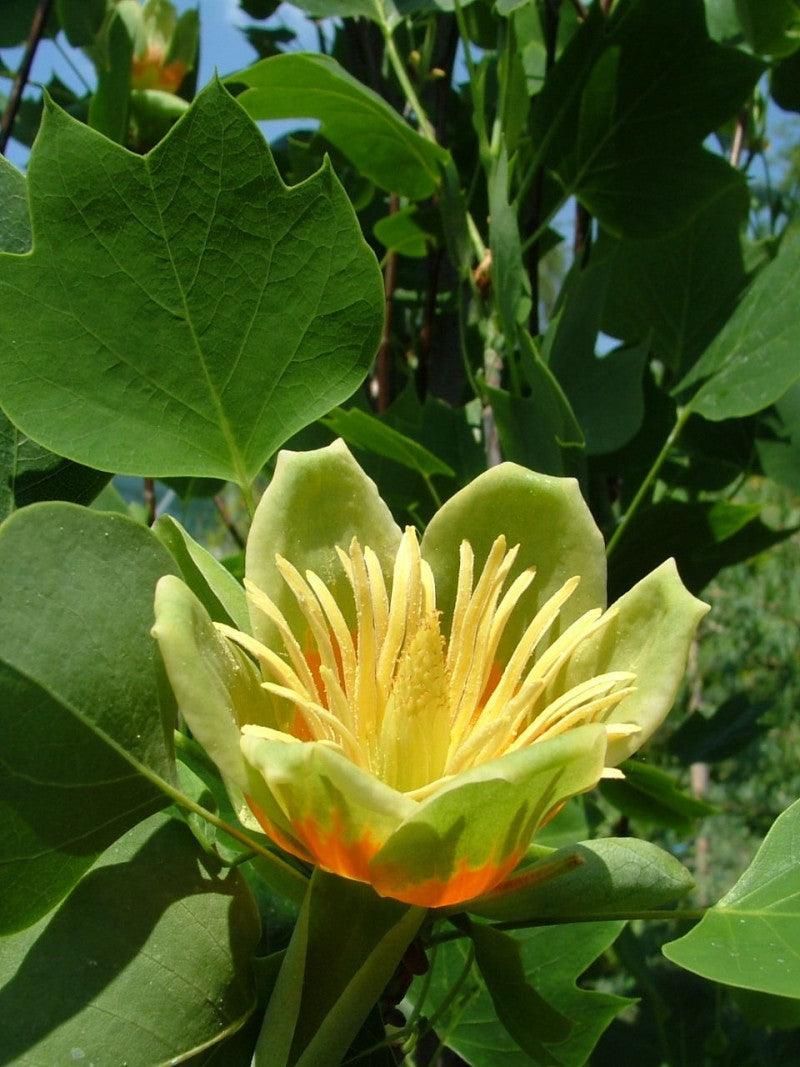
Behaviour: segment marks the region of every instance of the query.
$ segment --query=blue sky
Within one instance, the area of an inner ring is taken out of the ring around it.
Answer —
[[[199,0],[201,19],[201,39],[199,85],[205,84],[216,70],[221,74],[226,74],[249,65],[258,57],[239,28],[250,21],[239,8],[237,0]],[[94,81],[94,67],[79,49],[71,48],[61,34],[57,44],[47,40],[42,41],[36,54],[31,81],[45,85],[55,72],[66,84],[81,92],[81,76],[90,86]],[[299,10],[284,3],[267,25],[290,27],[297,35],[290,50],[317,50],[317,35],[314,26]],[[17,166],[24,167],[29,153],[24,147],[12,141],[6,156]],[[10,69],[16,70],[24,50],[20,47],[0,50],[0,57]],[[297,123],[266,124],[268,135],[276,135],[288,126],[296,129]],[[175,0],[177,8],[181,11],[198,6],[195,0]],[[0,90],[7,91],[8,83],[0,80]],[[29,95],[35,95],[37,90],[32,87],[28,90]],[[63,56],[66,51],[72,64]]]

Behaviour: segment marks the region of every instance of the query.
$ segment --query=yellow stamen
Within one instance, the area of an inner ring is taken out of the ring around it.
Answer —
[[[296,603],[296,617],[307,633],[294,632],[284,611],[252,583],[246,582],[248,601],[271,622],[283,645],[285,657],[251,637],[218,623],[218,630],[259,661],[265,674],[263,687],[287,707],[286,719],[304,736],[342,751],[348,758],[415,800],[423,800],[456,774],[478,764],[560,735],[585,723],[604,723],[609,740],[624,738],[639,729],[635,724],[606,721],[633,691],[634,674],[617,671],[591,678],[564,691],[559,685],[560,673],[583,643],[614,618],[614,611],[588,610],[548,644],[546,640],[580,581],[577,576],[570,579],[539,608],[504,664],[497,664],[497,653],[514,612],[535,578],[535,568],[525,570],[508,583],[520,546],[508,548],[502,535],[495,540],[474,583],[475,555],[469,542],[461,543],[459,573],[449,639],[442,634],[433,572],[421,555],[416,531],[410,526],[403,532],[394,565],[390,589],[375,551],[354,539],[347,550],[336,548],[353,600],[341,604],[326,583],[310,569],[303,577],[289,561],[276,556],[276,566]],[[292,739],[290,734],[271,730],[276,739]],[[606,777],[621,776],[607,768]]]

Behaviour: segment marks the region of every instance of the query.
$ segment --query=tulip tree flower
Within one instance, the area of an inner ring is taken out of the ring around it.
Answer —
[[[544,476],[507,462],[483,474],[444,504],[419,541],[414,528],[401,529],[343,443],[314,452],[280,454],[272,481],[258,507],[247,544],[245,582],[251,625],[248,633],[213,621],[180,578],[165,576],[157,586],[155,633],[182,715],[219,768],[244,823],[258,827],[285,851],[336,874],[369,883],[379,894],[426,907],[453,906],[491,891],[518,865],[537,830],[571,797],[590,789],[649,738],[673,703],[697,624],[708,608],[683,587],[673,560],[659,566],[606,611],[604,543],[574,480]]]

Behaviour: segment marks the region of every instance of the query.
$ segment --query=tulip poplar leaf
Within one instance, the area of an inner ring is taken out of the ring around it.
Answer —
[[[778,817],[760,847],[753,861],[736,884],[701,920],[688,934],[663,946],[664,955],[676,964],[713,981],[770,994],[800,999],[800,800]]]
[[[347,197],[327,164],[307,181],[289,189],[283,184],[261,134],[218,82],[204,90],[168,136],[148,156],[134,156],[49,104],[29,165],[29,187],[34,241],[29,255],[0,255],[0,334],[5,340],[0,375],[0,401],[14,423],[36,441],[71,459],[99,468],[133,474],[214,476],[248,484],[280,443],[351,394],[366,374],[379,340],[383,314],[382,284],[375,258],[363,240]]]
[[[689,386],[705,382],[689,403],[692,410],[707,419],[717,421],[750,415],[774,403],[800,378],[800,361],[797,357],[800,333],[795,296],[800,278],[800,229],[786,234],[777,257],[761,271],[733,314],[677,389],[682,392]]]
[[[238,1029],[256,1005],[249,960],[259,936],[259,917],[244,879],[237,871],[225,871],[197,845],[187,827],[169,814],[157,814],[136,826],[102,855],[59,909],[23,933],[5,940],[0,963],[0,1045],[3,1062],[22,1064],[90,1063],[165,1064],[206,1048]]]
[[[377,94],[354,78],[331,57],[308,53],[293,53],[269,57],[231,76],[227,81],[246,84],[247,88],[239,99],[246,111],[255,119],[311,118],[321,121],[323,135],[346,156],[361,173],[381,187],[412,199],[423,199],[435,193],[440,183],[440,164],[449,157],[446,151],[414,131],[393,108]]]
[[[169,556],[145,528],[120,516],[104,515],[62,503],[42,503],[15,513],[0,529],[0,671],[5,694],[0,715],[0,930],[22,929],[61,900],[101,851],[134,823],[163,803],[163,796],[130,764],[130,758],[164,779],[171,780],[171,758],[162,712],[156,653],[149,636],[156,579],[174,567]]]
[[[505,887],[468,906],[470,912],[494,920],[511,920],[520,922],[541,917],[610,917],[631,910],[653,909],[672,903],[691,889],[693,883],[688,871],[671,855],[650,842],[628,838],[608,838],[588,841],[561,849],[530,866],[518,870]],[[575,861],[575,866],[568,868],[569,861]]]
[[[550,1011],[570,1019],[573,1027],[565,1040],[544,1041],[537,1053],[532,1044],[524,1051],[499,1020],[492,998],[475,966],[471,968],[455,1002],[446,1005],[445,999],[469,960],[469,941],[460,940],[439,946],[433,964],[433,974],[422,1009],[429,1018],[444,1004],[444,1014],[437,1017],[437,1031],[449,1047],[473,1067],[529,1067],[533,1064],[571,1066],[585,1063],[600,1036],[611,1021],[631,1001],[625,998],[575,987],[578,976],[614,941],[623,926],[617,922],[571,924],[517,931],[511,936],[518,945],[527,991],[520,985],[518,974],[514,985],[527,1003],[531,1002],[531,991]],[[422,987],[422,979],[411,989],[411,999],[415,1002]]]

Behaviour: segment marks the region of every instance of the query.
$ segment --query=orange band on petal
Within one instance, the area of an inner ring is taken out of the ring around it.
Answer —
[[[407,903],[425,907],[447,907],[473,899],[486,893],[507,877],[520,861],[524,850],[518,850],[501,863],[489,862],[478,868],[470,868],[463,859],[453,874],[448,880],[431,879],[417,883],[409,882],[402,871],[394,867],[372,872],[370,880],[378,893],[384,896],[394,897]]]
[[[361,837],[354,840],[347,840],[341,817],[338,812],[333,815],[330,827],[324,829],[312,817],[293,824],[293,828],[318,865],[335,874],[360,881],[371,882],[370,862],[382,845],[366,830]]]
[[[246,802],[267,836],[283,850],[308,863],[313,863],[315,859],[297,843],[289,838],[280,830],[271,821],[263,810],[250,796],[245,796]]]

